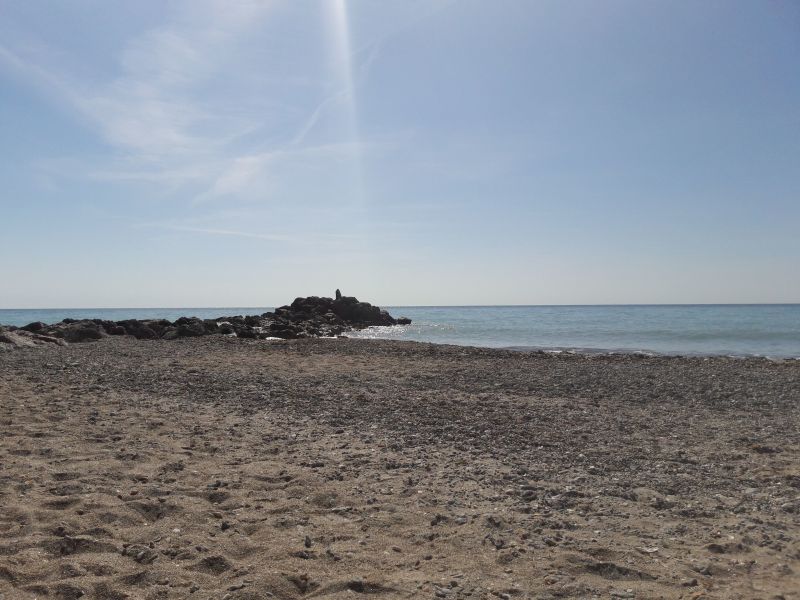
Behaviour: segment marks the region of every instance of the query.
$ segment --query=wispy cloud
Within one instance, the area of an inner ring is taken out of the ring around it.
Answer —
[[[363,237],[353,233],[310,233],[306,231],[302,231],[295,234],[255,232],[233,229],[195,226],[178,224],[160,223],[140,223],[133,226],[137,228],[162,230],[200,234],[214,236],[236,237],[307,246],[318,246],[323,243],[356,241]]]
[[[219,236],[230,236],[264,240],[278,242],[291,242],[296,240],[295,237],[283,234],[277,234],[261,233],[224,229],[196,227],[177,225],[173,225],[157,223],[151,224],[141,224],[139,227],[203,234]]]
[[[349,92],[346,90],[342,90],[323,99],[300,127],[290,142],[290,146],[296,146],[302,144],[308,135],[316,125],[327,108],[333,105],[338,101],[347,97]]]
[[[266,17],[271,2],[214,2],[192,2],[170,24],[146,32],[129,42],[120,58],[121,75],[105,86],[85,91],[77,97],[81,109],[95,120],[108,141],[121,148],[134,151],[143,159],[161,160],[179,155],[206,154],[255,124],[245,116],[207,105],[193,89],[216,74],[230,56],[236,40]]]
[[[269,199],[279,180],[308,166],[313,161],[345,161],[359,155],[368,146],[354,138],[333,139],[316,134],[323,121],[339,118],[380,57],[382,40],[398,34],[405,26],[394,26],[340,60],[352,61],[353,81],[344,82],[333,72],[297,70],[278,63],[265,65],[264,73],[257,71],[261,61],[254,59],[253,39],[262,40],[275,2],[268,0],[188,0],[172,5],[162,25],[132,35],[112,62],[116,67],[110,79],[93,79],[58,62],[59,48],[48,48],[42,40],[31,37],[32,44],[0,44],[0,68],[17,74],[94,130],[112,151],[103,156],[85,156],[71,160],[70,168],[95,181],[140,183],[158,187],[159,192],[182,192],[181,197],[203,203],[217,199]],[[408,11],[410,24],[428,12],[423,3]],[[220,89],[220,80],[240,83],[248,93]],[[55,178],[59,177],[58,160],[43,161]],[[298,93],[285,95],[285,90],[294,86]],[[46,49],[30,53],[29,46]]]
[[[267,166],[275,157],[275,153],[267,152],[250,155],[237,156],[228,161],[228,165],[213,182],[209,188],[194,200],[200,202],[217,197],[235,195],[248,189],[252,189],[257,179],[263,175]],[[259,190],[263,192],[263,187],[259,185]]]
[[[351,95],[356,93],[356,89],[349,89],[345,86],[340,88],[323,99],[299,128],[291,141],[292,147],[303,143],[308,135],[315,127],[327,110],[335,108],[339,103],[352,101]],[[357,62],[353,84],[354,88],[364,85],[374,64],[380,56],[381,45],[380,41],[375,41],[354,53],[349,59]]]
[[[26,78],[47,95],[78,115],[101,135],[108,144],[118,152],[118,159],[126,168],[112,167],[104,174],[100,168],[91,169],[92,177],[163,182],[171,177],[179,181],[213,179],[232,157],[226,145],[259,125],[259,115],[236,106],[215,105],[197,91],[222,69],[235,50],[238,39],[259,25],[267,15],[272,3],[261,1],[224,2],[212,0],[187,3],[164,26],[144,32],[127,43],[118,61],[118,75],[104,83],[91,82],[63,72],[54,64],[39,64],[36,59],[9,47],[0,45],[0,65]]]

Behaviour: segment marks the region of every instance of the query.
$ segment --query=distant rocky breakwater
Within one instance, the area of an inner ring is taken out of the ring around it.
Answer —
[[[337,289],[336,298],[318,297],[297,298],[291,304],[260,315],[218,317],[214,319],[201,319],[194,317],[182,317],[173,322],[165,319],[140,320],[134,319],[115,321],[96,319],[65,319],[59,323],[49,324],[34,322],[22,327],[0,326],[0,351],[22,346],[92,342],[110,336],[132,336],[138,339],[172,339],[210,335],[226,335],[255,339],[275,338],[290,339],[338,336],[348,331],[367,327],[409,324],[411,320],[404,317],[394,318],[386,311],[354,297],[341,296]]]

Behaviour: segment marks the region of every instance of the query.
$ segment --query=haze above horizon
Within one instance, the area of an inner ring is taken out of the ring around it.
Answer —
[[[385,304],[380,308],[394,309],[413,308],[544,308],[551,307],[555,308],[630,307],[716,307],[780,306],[800,306],[800,303],[778,303],[672,303],[668,304],[656,303],[630,304],[497,304],[489,305],[485,304],[439,305],[407,305]],[[106,306],[102,307],[84,306],[66,306],[62,307],[38,306],[22,308],[16,307],[0,308],[0,315],[5,312],[69,311],[73,310],[82,312],[95,310],[100,311],[123,311],[128,310],[137,311],[141,310],[150,311],[166,310],[171,311],[191,310],[264,309],[274,310],[279,304],[260,306],[126,306]],[[284,305],[292,303],[287,301],[280,305]],[[188,314],[180,316],[192,316]]]
[[[800,292],[800,4],[788,1],[633,2],[421,0],[371,1],[322,0],[129,2],[0,0],[0,172],[4,183],[0,201],[0,308],[103,306],[278,306],[297,296],[330,295],[335,288],[378,305],[399,306],[797,303]]]

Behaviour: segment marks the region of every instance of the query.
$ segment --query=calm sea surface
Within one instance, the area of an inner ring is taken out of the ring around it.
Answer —
[[[414,322],[408,326],[370,328],[350,335],[365,338],[381,338],[491,347],[513,347],[555,350],[649,352],[671,354],[711,354],[800,358],[800,304],[784,305],[635,305],[613,306],[502,306],[480,307],[387,307],[393,315],[410,317]],[[227,315],[260,314],[272,309],[268,307],[229,307],[223,308],[85,309],[0,310],[0,323],[20,326],[33,321],[55,322],[67,317],[118,320],[129,318],[165,318],[173,320],[181,316],[212,318]]]
[[[375,337],[491,347],[515,347],[591,351],[639,351],[672,354],[698,354],[751,355],[777,357],[800,357],[800,304],[788,305],[705,305],[577,306],[417,307],[391,308],[391,314],[411,317],[413,321],[409,326],[386,328],[373,328],[354,334],[360,337]]]

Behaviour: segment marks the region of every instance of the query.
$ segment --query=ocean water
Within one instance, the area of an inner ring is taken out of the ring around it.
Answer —
[[[350,335],[357,337],[398,339],[463,345],[591,352],[641,352],[661,354],[757,356],[800,358],[800,304],[766,305],[656,305],[433,307],[389,307],[391,315],[411,317],[413,323],[407,326],[370,328]]]
[[[376,327],[348,334],[353,337],[407,340],[464,345],[589,352],[642,352],[662,354],[754,356],[782,358],[800,358],[800,304],[767,305],[664,305],[406,307],[386,307],[395,316],[407,316],[414,321],[408,326]],[[262,314],[272,307],[226,307],[222,308],[72,309],[0,310],[0,323],[20,326],[34,321],[55,322],[65,318],[101,318],[110,320],[160,318],[174,320],[181,316],[212,318],[228,315]]]

